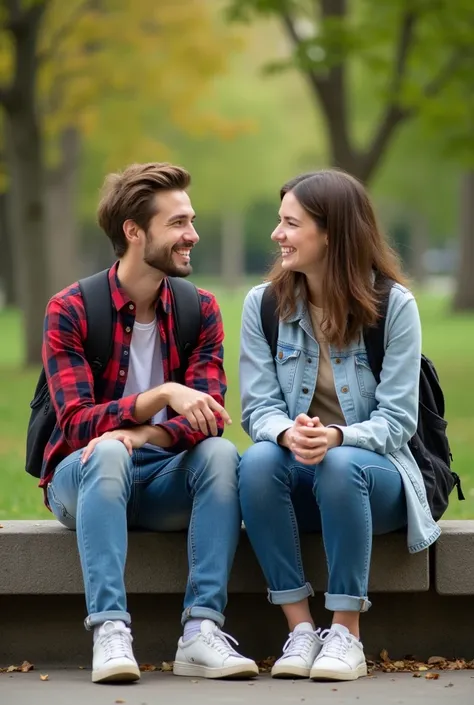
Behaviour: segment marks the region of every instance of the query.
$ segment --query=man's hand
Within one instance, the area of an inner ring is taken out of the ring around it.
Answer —
[[[121,441],[132,456],[133,449],[142,447],[151,440],[150,436],[152,432],[153,427],[144,425],[127,429],[123,429],[104,433],[103,435],[92,440],[89,443],[85,448],[81,456],[81,462],[84,463],[88,460],[97,444],[103,441],[115,439]]]
[[[299,463],[306,465],[312,465],[320,463],[324,458],[329,448],[341,444],[342,439],[342,435],[339,429],[335,428],[327,428],[321,423],[318,417],[311,418],[304,414],[300,414],[295,420],[292,427],[285,432],[281,439],[280,444],[290,449]]]
[[[230,417],[225,408],[215,401],[213,397],[209,395],[176,383],[167,383],[162,387],[165,392],[167,405],[174,409],[179,415],[184,415],[194,430],[200,430],[203,434],[208,435],[217,436],[218,432],[216,417],[216,413],[221,417],[225,424],[230,425],[232,422]]]

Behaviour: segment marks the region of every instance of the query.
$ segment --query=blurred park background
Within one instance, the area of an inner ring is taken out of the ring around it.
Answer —
[[[273,255],[269,236],[275,224],[281,183],[299,172],[337,164],[365,181],[376,203],[381,223],[400,253],[418,299],[423,324],[424,350],[435,362],[446,394],[448,427],[456,471],[461,476],[467,501],[459,503],[453,495],[447,517],[474,518],[474,51],[474,3],[463,0],[0,0],[0,477],[0,518],[49,517],[34,479],[24,472],[25,428],[40,363],[43,316],[48,297],[71,282],[111,264],[112,253],[107,240],[97,227],[95,215],[99,189],[106,173],[136,161],[168,160],[189,168],[194,182],[190,192],[202,241],[193,253],[194,281],[218,294],[226,331],[226,367],[229,380],[228,405],[235,423],[227,434],[242,451],[250,442],[241,430],[237,369],[241,304],[247,290],[263,278]]]

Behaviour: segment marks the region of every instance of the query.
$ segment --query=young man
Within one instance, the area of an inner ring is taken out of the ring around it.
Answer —
[[[238,455],[234,445],[219,436],[230,419],[223,406],[226,382],[223,366],[223,330],[219,308],[213,295],[199,289],[202,325],[197,346],[190,354],[184,385],[169,381],[180,362],[176,344],[171,289],[167,276],[186,277],[191,273],[191,251],[199,239],[193,223],[195,215],[186,191],[191,179],[185,170],[165,163],[133,164],[122,173],[108,176],[98,213],[99,224],[112,243],[118,261],[108,272],[114,318],[112,355],[103,374],[100,394],[94,395],[93,375],[83,352],[87,329],[84,303],[77,283],[54,296],[48,304],[45,320],[43,358],[49,388],[58,421],[45,452],[41,485],[45,490],[48,505],[61,523],[76,531],[84,581],[88,615],[84,623],[94,636],[92,681],[135,681],[141,676],[134,656],[124,581],[128,527],[160,531],[189,530],[189,575],[182,619],[184,633],[178,644],[174,673],[204,677],[251,676],[258,674],[256,663],[237,654],[222,631],[229,573],[237,546],[241,524],[236,475]]]

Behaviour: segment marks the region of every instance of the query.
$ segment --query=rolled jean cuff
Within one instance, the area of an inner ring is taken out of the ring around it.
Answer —
[[[325,608],[331,611],[343,611],[366,612],[368,611],[372,604],[367,597],[358,597],[347,595],[336,595],[325,593]]]
[[[314,592],[310,583],[306,582],[302,587],[294,589],[282,591],[273,591],[269,589],[267,590],[268,596],[268,601],[272,604],[279,605],[296,603],[310,596],[314,596]]]
[[[91,614],[85,619],[84,623],[86,630],[91,630],[95,627],[104,623],[110,620],[120,620],[124,622],[127,626],[131,624],[131,617],[128,612],[116,611],[107,611],[103,612]]]
[[[221,629],[225,621],[224,615],[212,609],[201,606],[195,606],[185,609],[182,614],[181,623],[183,626],[189,619],[208,619],[214,621]]]

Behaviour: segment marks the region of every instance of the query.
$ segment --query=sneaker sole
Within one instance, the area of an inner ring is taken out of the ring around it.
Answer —
[[[94,671],[92,673],[92,682],[96,683],[117,682],[132,682],[140,679],[140,672],[138,668],[131,667],[127,668],[116,666],[116,667]]]
[[[223,668],[213,668],[195,664],[184,663],[175,661],[173,667],[173,674],[179,676],[198,677],[212,679],[239,678],[252,678],[259,675],[258,667],[256,665],[253,667],[248,666],[244,667],[240,666],[235,666]]]
[[[289,678],[287,679],[296,678],[310,678],[310,668],[306,668],[295,666],[283,665],[281,666],[275,666],[272,668],[271,675],[272,678],[282,679]]]
[[[353,671],[347,672],[341,672],[334,670],[312,670],[310,674],[310,679],[317,681],[321,680],[334,681],[350,681],[357,680],[358,678],[367,676],[367,668],[366,663],[362,664]]]

